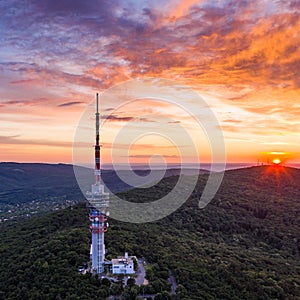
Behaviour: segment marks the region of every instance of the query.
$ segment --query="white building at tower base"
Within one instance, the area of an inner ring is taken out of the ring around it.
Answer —
[[[112,259],[112,274],[135,274],[134,267],[133,257],[128,257],[128,253],[125,253],[125,256],[122,256],[115,259]]]

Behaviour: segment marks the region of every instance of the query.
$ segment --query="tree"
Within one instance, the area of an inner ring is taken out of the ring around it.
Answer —
[[[131,287],[135,285],[135,279],[131,277],[131,279],[130,277],[127,281],[127,285]]]
[[[111,285],[111,281],[107,278],[103,278],[101,281],[101,285],[106,285],[104,286],[110,287]]]
[[[136,258],[135,257],[131,258],[133,259],[134,267],[134,271],[137,271],[138,269],[138,262]]]

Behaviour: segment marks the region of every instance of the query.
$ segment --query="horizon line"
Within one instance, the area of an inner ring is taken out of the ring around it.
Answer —
[[[251,167],[255,167],[272,166],[272,164],[268,163],[259,164],[255,163],[245,162],[220,163],[202,163],[198,164],[194,163],[169,163],[164,165],[160,164],[152,164],[150,167],[149,164],[143,163],[135,163],[129,164],[123,163],[115,164],[107,163],[101,164],[103,171],[116,170],[122,170],[124,171],[132,169],[137,170],[152,170],[173,169],[182,167],[186,169],[203,170],[219,172],[230,170],[241,169]],[[1,161],[0,164],[33,164],[56,165],[68,165],[73,167],[94,168],[94,164],[76,165],[71,163],[57,162],[27,162],[5,161]],[[300,162],[296,162],[294,163],[288,163],[281,165],[284,167],[290,167],[300,169]]]

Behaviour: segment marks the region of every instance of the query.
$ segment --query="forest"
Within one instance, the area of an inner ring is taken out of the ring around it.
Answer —
[[[108,251],[107,258],[111,258],[126,252],[146,260],[148,285],[136,286],[133,279],[124,289],[121,277],[119,283],[112,283],[108,280],[100,279],[89,274],[84,275],[77,273],[77,266],[87,262],[89,254],[90,234],[88,228],[88,210],[84,202],[58,211],[24,220],[0,223],[0,299],[107,299],[111,295],[115,295],[115,299],[142,299],[143,294],[154,294],[156,299],[196,299],[300,299],[300,205],[300,170],[292,168],[263,166],[227,171],[220,189],[211,203],[203,209],[198,209],[198,201],[207,179],[207,174],[200,175],[196,188],[184,205],[175,212],[159,221],[142,224],[133,224],[121,222],[111,219],[105,242]],[[155,200],[167,193],[176,184],[178,176],[171,176],[162,180],[156,185],[147,189],[147,193],[142,189],[136,189],[120,193],[119,196],[135,202]],[[173,274],[177,283],[176,294],[170,294],[169,271]]]
[[[4,162],[0,162],[0,222],[17,219],[21,217],[29,218],[34,215],[60,209],[77,203],[84,198],[81,190],[78,185],[74,171],[76,169],[76,174],[83,181],[86,188],[81,187],[84,191],[89,190],[91,185],[94,181],[94,170],[88,168],[66,164],[26,163]],[[126,170],[118,170],[118,174],[114,169],[104,169],[101,174],[103,181],[108,189],[113,193],[120,192],[131,189],[133,187],[123,181],[118,175],[121,174],[122,178],[126,177],[130,171]],[[181,170],[174,168],[166,170],[165,177],[178,175]],[[136,174],[145,178],[145,175],[149,174],[149,170],[145,169],[136,169]],[[153,170],[151,179],[160,178],[160,170]],[[201,170],[188,170],[183,170],[188,174],[192,172],[197,172],[206,173],[209,171]]]

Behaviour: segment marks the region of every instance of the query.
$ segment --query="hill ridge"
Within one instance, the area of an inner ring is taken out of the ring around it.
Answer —
[[[109,229],[106,236],[107,255],[108,259],[126,251],[146,259],[148,267],[147,276],[150,283],[143,291],[156,294],[162,291],[169,293],[168,278],[170,269],[176,280],[178,287],[172,299],[188,300],[195,299],[300,299],[300,240],[299,236],[300,222],[299,194],[300,170],[282,169],[280,190],[277,190],[277,172],[274,168],[268,173],[266,168],[252,168],[247,170],[226,172],[221,188],[212,202],[203,210],[198,209],[199,192],[203,189],[207,176],[201,176],[194,192],[186,203],[178,210],[160,221],[140,225],[119,222],[111,219]],[[25,222],[1,224],[0,239],[0,299],[58,299],[88,299],[94,297],[106,300],[109,290],[93,277],[78,274],[76,270],[78,264],[88,260],[90,234],[88,230],[88,212],[84,203],[42,216],[37,216]],[[162,195],[176,180],[175,176],[163,180],[156,186],[150,188],[145,196],[153,199],[156,194]],[[120,193],[126,200],[137,199],[141,194],[140,189]],[[135,286],[131,292],[140,290]],[[113,286],[114,292],[117,287]]]

